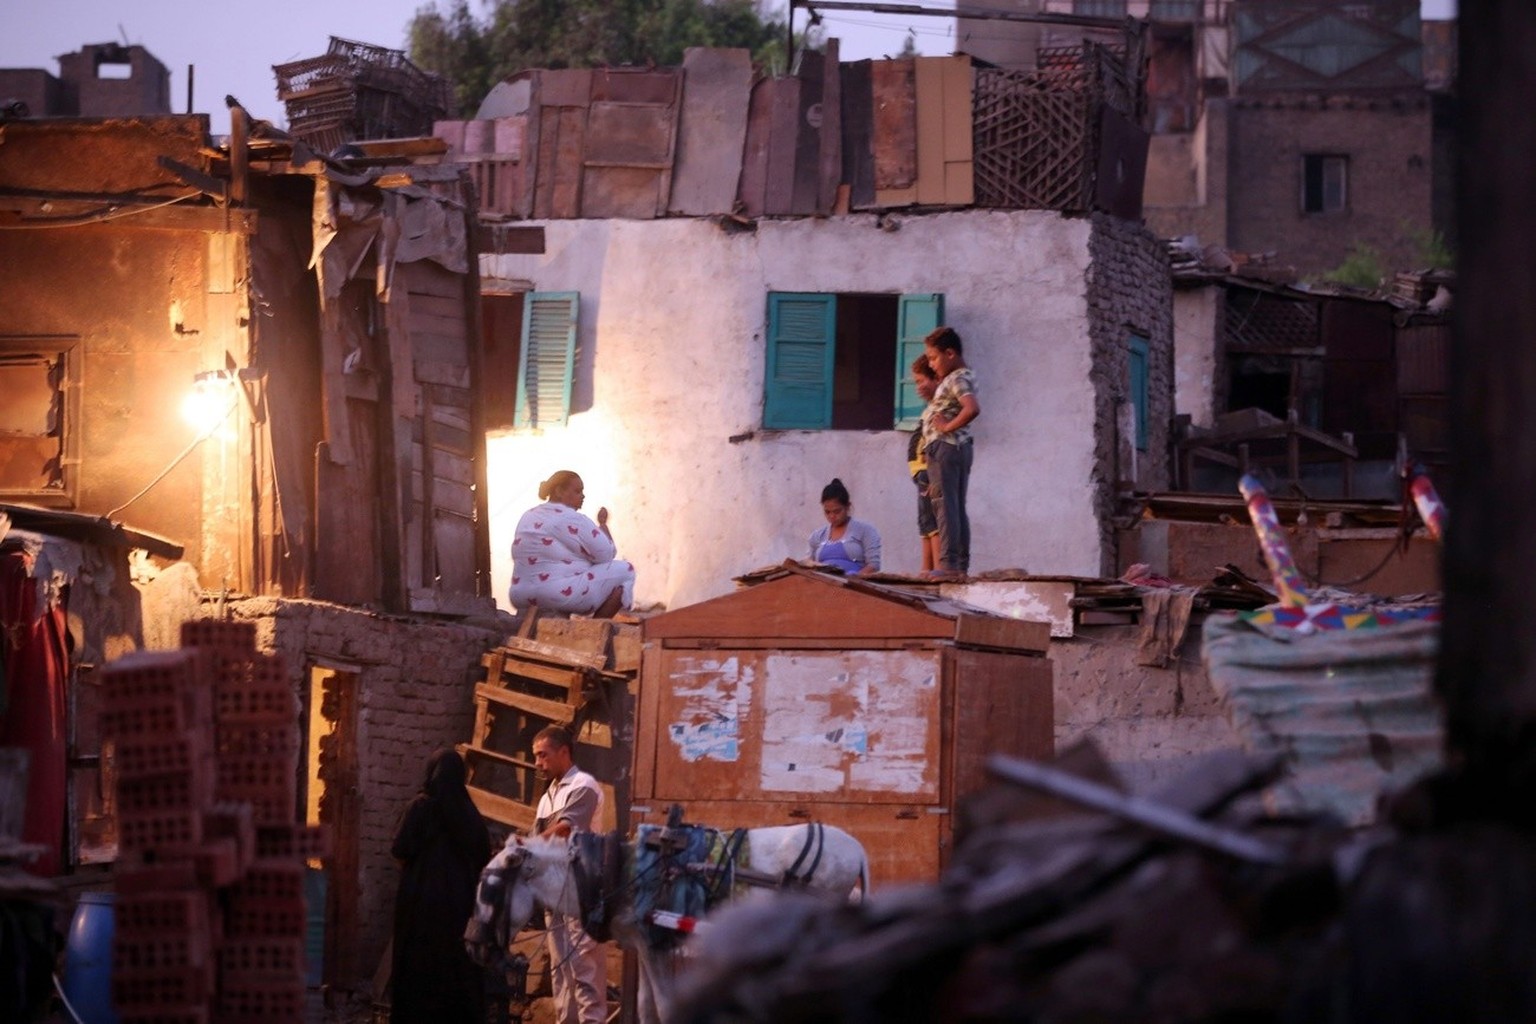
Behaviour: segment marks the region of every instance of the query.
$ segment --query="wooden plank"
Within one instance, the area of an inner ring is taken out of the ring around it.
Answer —
[[[916,112],[917,202],[924,205],[940,205],[944,202],[945,162],[945,117],[943,67],[948,58],[936,57],[920,57],[915,60]]]
[[[968,206],[974,204],[973,147],[973,88],[974,72],[968,55],[959,54],[942,59],[944,176],[943,201],[945,205]]]
[[[529,658],[538,659],[555,665],[580,667],[598,670],[604,669],[607,662],[606,650],[588,652],[562,644],[518,638],[510,638],[501,645],[511,665]],[[554,628],[558,622],[571,620],[550,620],[538,624],[539,635],[543,636],[548,626],[552,635],[561,635]],[[607,638],[605,634],[601,642],[606,649]]]
[[[516,709],[561,725],[568,725],[573,720],[575,708],[567,703],[537,697],[515,690],[478,682],[475,688],[475,699],[488,701]]]
[[[559,650],[563,657],[575,656],[581,659],[575,663],[601,669],[608,667],[610,644],[615,625],[611,620],[591,619],[540,619],[536,625],[536,637],[540,646]]]
[[[841,95],[841,81],[839,55],[839,40],[829,37],[824,44],[823,58],[822,95],[820,106],[819,156],[816,209],[817,215],[828,216],[835,206],[839,185],[843,182]]]
[[[635,744],[633,762],[632,796],[635,800],[648,799],[654,794],[661,694],[668,686],[668,681],[663,674],[663,655],[659,645],[645,644],[642,651],[636,697]]]
[[[952,681],[953,732],[947,738],[953,758],[947,772],[946,802],[950,805],[968,793],[983,788],[989,781],[984,762],[992,752],[1045,761],[1054,757],[1053,663],[1047,659],[992,652],[955,649],[946,652],[946,669]]]
[[[500,824],[506,825],[525,833],[531,832],[536,820],[536,809],[508,798],[473,785],[468,785],[468,792],[477,809],[485,817]]]
[[[752,90],[751,56],[743,49],[690,47],[685,51],[679,120],[668,210],[683,216],[702,216],[731,213],[743,169],[743,158]]]
[[[924,638],[951,639],[955,633],[953,618],[868,593],[853,592],[835,581],[812,575],[793,574],[739,591],[647,619],[641,624],[645,640],[688,639],[777,638],[785,648],[796,646],[803,639],[840,639],[849,646],[861,646],[865,640],[896,639],[919,641]]]
[[[955,640],[957,644],[1043,653],[1049,648],[1051,627],[1049,622],[1017,619],[997,616],[961,614],[956,621]]]
[[[459,744],[456,748],[463,757],[482,757],[508,766],[529,770],[536,770],[536,764],[496,750],[472,744]]]
[[[871,88],[871,61],[864,60],[842,65],[841,69],[843,181],[848,183],[850,190],[850,206],[854,209],[864,209],[875,203],[873,140],[873,100]]]
[[[416,381],[465,388],[469,387],[471,383],[469,367],[461,363],[456,363],[433,360],[415,359],[413,363],[413,376]]]
[[[770,126],[766,172],[764,212],[771,215],[786,215],[793,212],[795,173],[799,123],[801,81],[796,78],[783,77],[770,80]]]
[[[773,100],[776,91],[772,79],[762,79],[755,84],[750,94],[748,120],[743,149],[741,177],[737,195],[743,214],[754,218],[763,215],[766,209],[766,194],[768,171],[768,154],[770,148]]]
[[[409,292],[409,301],[413,322],[419,317],[429,317],[442,318],[461,325],[465,318],[461,288],[458,294],[447,296],[436,295],[429,292]]]
[[[514,688],[519,677],[569,690],[574,684],[579,691],[581,674],[585,669],[554,666],[521,658],[509,658],[503,666],[499,684],[505,687]]]
[[[917,176],[917,124],[915,66],[913,58],[874,62],[871,71],[873,122],[873,149],[876,204],[882,206],[907,205],[914,201]]]
[[[909,638],[874,638],[862,637],[852,640],[846,636],[816,638],[798,637],[733,637],[723,641],[717,638],[668,638],[660,642],[668,649],[708,650],[719,649],[727,642],[732,649],[821,650],[838,650],[856,646],[861,649],[897,650],[920,647],[933,647],[944,641],[932,639],[924,640]]]
[[[451,271],[431,261],[418,261],[404,265],[404,281],[407,293],[411,296],[422,295],[449,298],[462,303],[465,292],[465,275]]]

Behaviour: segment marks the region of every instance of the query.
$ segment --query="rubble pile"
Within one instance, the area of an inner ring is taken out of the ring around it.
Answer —
[[[1527,836],[1490,822],[1417,835],[1402,831],[1352,832],[1324,817],[1282,819],[1266,814],[1252,795],[1276,778],[1278,763],[1219,753],[1149,798],[1126,795],[1053,766],[1028,765],[1030,786],[1069,796],[1077,811],[1030,820],[998,815],[968,832],[938,884],[874,892],[865,903],[834,906],[802,895],[741,905],[720,914],[693,967],[682,975],[684,1021],[865,1022],[907,1020],[1072,1022],[1526,1020],[1536,1006],[1536,985],[1528,968],[1536,951],[1536,844]],[[1029,763],[994,757],[991,767],[1002,774]],[[1012,801],[1016,812],[1040,802]]]
[[[328,853],[326,832],[294,823],[299,739],[297,702],[279,657],[256,652],[252,624],[199,620],[183,624],[181,650],[130,654],[103,669],[103,729],[115,752],[120,851],[115,883],[117,908],[114,941],[113,1000],[122,1021],[237,1022],[302,1019],[306,992],[304,862]]]

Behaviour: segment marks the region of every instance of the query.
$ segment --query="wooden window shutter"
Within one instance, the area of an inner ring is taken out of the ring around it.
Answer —
[[[826,429],[831,427],[833,373],[836,330],[836,296],[832,294],[798,293],[769,293],[768,313],[767,362],[763,423],[766,429]]]
[[[910,371],[915,359],[924,353],[924,337],[943,323],[943,295],[939,293],[900,295],[898,319],[898,346],[895,387],[895,427],[905,429],[915,428],[926,403],[918,394]]]
[[[519,362],[514,426],[518,428],[562,426],[567,422],[570,408],[579,299],[579,292],[534,292],[527,295],[524,304],[523,343]]]

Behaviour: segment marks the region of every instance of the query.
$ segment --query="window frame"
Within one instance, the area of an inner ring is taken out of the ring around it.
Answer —
[[[1349,211],[1350,188],[1349,158],[1347,154],[1331,153],[1304,153],[1301,162],[1300,205],[1302,215],[1339,215]],[[1339,179],[1336,188],[1338,196],[1336,205],[1329,205],[1329,168],[1337,168]],[[1314,186],[1316,205],[1312,205]]]
[[[0,481],[0,500],[22,500],[43,506],[73,508],[78,497],[79,471],[81,354],[79,337],[67,335],[43,336],[3,335],[0,339],[0,362],[19,363],[34,360],[48,367],[56,406],[49,414],[51,422],[47,434],[0,435],[0,446],[4,446],[8,438],[29,439],[57,437],[57,466],[47,487],[9,487]]]
[[[837,349],[838,299],[842,296],[888,295],[896,301],[896,331],[892,341],[895,361],[890,426],[875,429],[910,430],[918,424],[923,405],[909,374],[912,361],[923,349],[923,339],[944,321],[944,294],[938,293],[794,292],[768,291],[764,330],[765,347],[762,425],[764,430],[866,430],[870,427],[834,427],[834,379]]]

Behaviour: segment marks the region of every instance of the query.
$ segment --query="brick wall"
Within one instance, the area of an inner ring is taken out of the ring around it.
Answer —
[[[1231,111],[1230,245],[1239,251],[1276,251],[1280,263],[1293,265],[1304,278],[1339,266],[1356,241],[1380,250],[1386,273],[1417,268],[1419,253],[1413,234],[1431,227],[1434,176],[1431,113],[1427,95],[1399,97],[1320,97],[1238,100]],[[1348,156],[1347,209],[1334,213],[1303,213],[1301,208],[1302,158],[1308,154]]]
[[[299,697],[308,707],[308,669],[315,664],[357,671],[357,739],[360,803],[357,843],[359,933],[340,937],[344,948],[352,949],[357,978],[340,980],[365,986],[377,967],[391,931],[398,870],[388,851],[401,813],[421,784],[427,759],[437,749],[469,741],[473,722],[473,686],[482,676],[479,657],[502,640],[502,632],[465,625],[386,616],[321,602],[260,598],[231,603],[230,610],[234,619],[255,621],[258,649],[282,654]]]
[[[1113,516],[1117,490],[1123,482],[1140,490],[1167,489],[1170,479],[1168,451],[1173,405],[1172,283],[1166,247],[1143,225],[1096,212],[1093,216],[1087,291],[1093,380],[1096,405],[1093,482],[1103,556],[1100,572],[1113,575],[1115,566]],[[1121,433],[1117,419],[1120,405],[1130,402],[1130,335],[1146,338],[1148,350],[1146,450],[1138,451]]]

